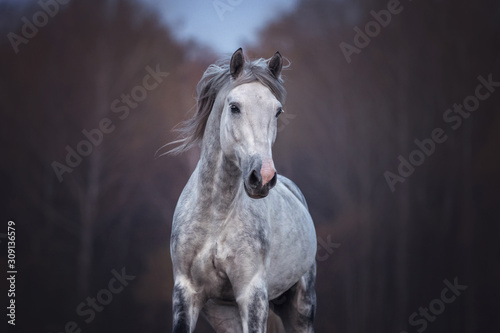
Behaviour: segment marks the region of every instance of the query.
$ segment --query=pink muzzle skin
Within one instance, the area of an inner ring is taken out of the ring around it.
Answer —
[[[272,159],[268,157],[268,159],[263,160],[261,169],[260,171],[262,179],[262,185],[266,184],[275,176],[276,172],[274,164]]]

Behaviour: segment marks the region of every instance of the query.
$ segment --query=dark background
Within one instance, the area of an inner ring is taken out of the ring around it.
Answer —
[[[270,57],[277,49],[292,62],[290,69],[284,72],[288,94],[286,112],[273,153],[278,171],[296,182],[307,198],[319,240],[317,289],[318,303],[315,327],[317,332],[416,332],[423,325],[411,326],[408,317],[441,296],[445,279],[468,287],[424,329],[428,332],[497,332],[500,295],[500,174],[500,87],[454,130],[442,119],[445,111],[474,93],[479,75],[500,82],[500,3],[496,1],[402,1],[403,10],[348,63],[338,46],[342,41],[353,45],[354,29],[374,19],[369,12],[387,8],[388,1],[302,1],[292,12],[276,16],[276,20],[261,30],[257,44],[244,49],[248,57]],[[16,326],[6,325],[6,301],[2,303],[2,326],[13,332],[63,332],[67,322],[75,321],[83,332],[170,332],[172,279],[169,242],[172,213],[179,195],[197,161],[199,152],[195,149],[183,155],[154,158],[155,150],[175,138],[174,126],[191,115],[197,83],[206,67],[219,56],[207,46],[177,40],[152,10],[134,1],[72,1],[15,54],[6,34],[21,31],[21,17],[39,10],[35,2],[27,6],[1,3],[0,75],[1,219],[1,298],[6,299],[7,221],[16,221]],[[74,149],[84,137],[81,131],[94,129],[108,116],[116,127],[88,156],[59,182],[51,164],[55,161],[64,163],[67,144]],[[402,183],[397,183],[393,193],[384,178],[384,171],[397,172],[399,154],[407,159],[417,147],[413,141],[429,138],[434,128],[442,128],[448,138]],[[157,67],[171,74],[122,120],[109,108],[113,101],[142,83],[146,66]],[[74,310],[89,297],[95,297],[123,267],[134,279],[88,324]],[[211,332],[201,319],[196,332]],[[326,249],[322,244],[330,242],[336,245]]]

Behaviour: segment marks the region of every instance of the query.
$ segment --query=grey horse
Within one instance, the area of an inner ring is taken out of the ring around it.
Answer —
[[[246,61],[240,47],[229,60],[209,66],[197,86],[197,109],[195,115],[183,124],[181,139],[173,142],[180,145],[169,152],[178,154],[201,142],[201,157],[179,199],[174,213],[171,240],[171,252],[174,278],[173,301],[173,332],[193,332],[200,311],[217,332],[265,332],[269,309],[280,317],[286,332],[313,332],[316,298],[314,286],[316,273],[315,259],[317,242],[313,222],[303,195],[292,181],[276,173],[271,150],[277,134],[277,120],[282,111],[286,93],[282,84],[281,73],[284,61],[278,52],[269,60]]]

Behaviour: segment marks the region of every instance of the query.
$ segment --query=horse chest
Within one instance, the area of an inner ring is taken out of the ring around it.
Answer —
[[[207,289],[209,294],[228,294],[224,291],[230,289],[229,279],[228,275],[235,274],[247,274],[252,275],[260,269],[265,266],[268,255],[268,241],[265,228],[255,228],[255,222],[252,227],[250,221],[243,221],[236,219],[226,220],[226,224],[220,224],[220,227],[214,233],[207,233],[198,248],[190,266],[192,275],[198,281],[199,285],[203,285]]]

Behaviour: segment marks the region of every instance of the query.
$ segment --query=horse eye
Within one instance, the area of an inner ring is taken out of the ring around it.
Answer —
[[[281,108],[279,108],[275,116],[276,116],[276,118],[282,113],[285,111]]]
[[[230,111],[233,113],[240,113],[240,108],[239,110],[238,106],[234,105],[230,105]]]

